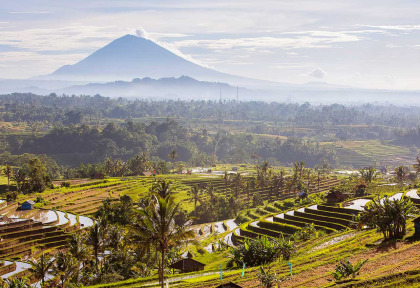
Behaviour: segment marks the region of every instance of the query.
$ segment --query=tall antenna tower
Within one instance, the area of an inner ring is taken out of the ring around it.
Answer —
[[[220,103],[222,100],[222,90],[220,85],[219,84],[220,94]]]

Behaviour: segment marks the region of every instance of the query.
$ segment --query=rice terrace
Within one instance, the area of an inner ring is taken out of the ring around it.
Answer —
[[[420,65],[420,1],[339,0],[251,1],[92,0],[88,1],[2,0],[0,6],[0,288],[105,288],[130,287],[159,288],[402,287],[420,287]]]

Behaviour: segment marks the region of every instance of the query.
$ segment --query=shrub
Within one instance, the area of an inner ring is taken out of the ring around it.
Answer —
[[[364,207],[364,211],[359,215],[358,220],[361,224],[365,224],[371,227],[376,227],[379,231],[383,233],[385,240],[397,238],[402,238],[406,232],[406,224],[408,215],[412,213],[414,209],[413,203],[407,197],[401,200],[395,199],[393,202],[386,197],[382,203],[374,200]]]
[[[295,233],[296,238],[301,240],[306,241],[316,236],[316,230],[314,226],[314,223],[310,223],[312,224],[307,224],[299,231]]]
[[[256,274],[261,284],[261,287],[266,288],[270,288],[274,287],[275,283],[279,281],[275,272],[271,272],[271,268],[270,268],[266,271],[264,267],[262,265],[260,268],[260,272]]]
[[[231,258],[230,265],[235,264],[239,267],[243,265],[244,262],[247,266],[252,267],[266,264],[271,262],[275,260],[278,256],[278,246],[276,242],[269,240],[266,236],[261,238],[253,239],[246,238],[243,244],[235,248],[230,247],[229,249],[230,253],[229,258]]]
[[[70,182],[66,181],[68,182],[61,182],[61,187],[69,188],[71,186]]]
[[[360,260],[354,265],[348,260],[343,261],[339,261],[334,271],[330,272],[336,281],[338,281],[344,278],[345,279],[350,277],[354,278],[361,273],[360,272],[360,271],[362,267],[368,260],[369,259],[363,260],[365,261]]]

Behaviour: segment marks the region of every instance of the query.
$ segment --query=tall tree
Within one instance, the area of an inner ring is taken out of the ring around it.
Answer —
[[[420,158],[418,157],[416,157],[416,159],[417,163],[413,165],[413,167],[416,171],[416,173],[417,177],[420,173]]]
[[[9,164],[5,164],[7,165],[2,169],[2,171],[5,175],[7,177],[8,183],[8,188],[10,185],[10,179],[13,173],[13,171],[10,165]]]
[[[80,267],[85,261],[89,259],[90,255],[89,249],[86,243],[84,236],[78,233],[74,233],[68,241],[69,247],[68,251],[77,261],[77,266]],[[76,269],[76,273],[75,278],[77,284],[79,281],[79,277],[80,273],[79,269]]]
[[[374,167],[370,167],[367,169],[363,169],[359,170],[360,175],[363,180],[367,183],[371,183],[377,176],[377,172],[375,168]]]
[[[173,193],[172,190],[172,182],[164,179],[162,180],[158,180],[153,183],[151,188],[149,190],[150,193],[153,194],[157,195],[162,198],[165,198],[169,196]]]
[[[12,180],[15,181],[17,187],[17,191],[18,193],[22,192],[22,187],[26,186],[25,185],[26,179],[26,174],[24,170],[22,169],[18,169],[14,171],[12,176]]]
[[[48,175],[47,173],[47,169],[38,158],[34,158],[30,160],[27,169],[27,175],[29,179],[29,184],[32,191],[36,192],[40,192],[44,191],[49,184],[51,184],[51,180]]]
[[[172,150],[171,148],[170,154],[169,152],[168,158],[172,160],[173,168],[175,168],[175,161],[178,157],[178,156],[177,152],[175,148],[173,148]]]
[[[169,197],[163,198],[158,195],[151,195],[152,198],[150,202],[151,204],[146,207],[139,209],[139,216],[136,224],[132,227],[137,233],[139,239],[139,243],[145,250],[153,248],[160,254],[159,269],[159,277],[161,284],[161,288],[164,288],[164,279],[165,257],[170,248],[176,246],[186,243],[194,237],[194,233],[192,229],[187,231],[184,227],[176,227],[175,222],[175,217],[180,211],[179,205],[174,202],[173,197]]]
[[[396,177],[398,182],[402,182],[406,179],[407,173],[407,171],[405,167],[403,166],[397,166],[399,167],[395,168]]]
[[[100,253],[105,241],[105,230],[103,225],[101,225],[97,222],[96,222],[87,234],[86,243],[92,246],[93,254],[94,252],[95,262],[95,266],[97,273],[99,270],[99,253]]]
[[[242,190],[243,184],[243,178],[241,174],[242,173],[237,172],[234,176],[232,180],[234,191],[234,195],[237,199],[239,196],[241,188]]]
[[[196,212],[197,206],[197,202],[201,200],[201,191],[198,186],[199,185],[194,185],[191,189],[191,190],[188,194],[191,198],[190,202],[194,201],[194,209],[195,217],[197,217],[197,210]]]
[[[77,261],[70,253],[66,253],[62,251],[60,251],[55,255],[55,259],[53,268],[53,272],[55,276],[59,277],[59,278],[61,282],[61,286],[64,287],[64,285],[72,276],[79,268],[77,265]]]
[[[53,266],[53,261],[49,255],[47,254],[42,253],[38,261],[34,259],[33,260],[29,260],[29,262],[31,266],[29,270],[34,276],[40,279],[41,279],[41,287],[45,287],[45,279],[50,270]]]

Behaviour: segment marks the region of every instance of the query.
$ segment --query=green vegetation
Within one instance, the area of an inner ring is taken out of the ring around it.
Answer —
[[[331,274],[334,278],[337,282],[338,281],[344,278],[345,279],[349,277],[355,278],[356,276],[360,274],[360,271],[362,267],[368,260],[369,259],[363,260],[365,261],[360,260],[356,263],[354,265],[348,260],[343,261],[339,261],[335,269]]]

